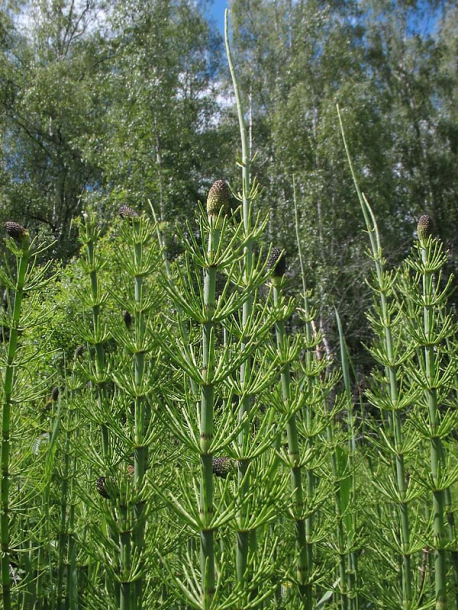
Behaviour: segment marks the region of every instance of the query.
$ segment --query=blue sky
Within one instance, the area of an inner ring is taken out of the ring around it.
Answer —
[[[213,0],[208,10],[208,15],[212,17],[219,29],[223,32],[224,30],[224,12],[227,7],[228,9],[228,4],[229,4],[228,0]]]
[[[415,24],[412,20],[412,26],[415,31],[420,31],[423,35],[432,34],[437,24],[437,19],[440,13],[440,9],[431,12],[428,2],[424,0],[424,6],[422,9],[420,1],[420,9],[415,14]],[[205,11],[208,17],[212,18],[222,33],[224,33],[224,13],[226,8],[229,8],[229,0],[209,0],[207,3],[208,9]]]

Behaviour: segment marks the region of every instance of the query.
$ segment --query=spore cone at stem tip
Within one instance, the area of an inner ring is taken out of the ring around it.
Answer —
[[[132,218],[138,218],[138,213],[132,208],[126,205],[123,205],[119,207],[118,212],[121,217],[121,218],[125,219]]]
[[[217,217],[220,213],[227,213],[229,209],[230,192],[228,184],[222,180],[216,180],[208,192],[207,201],[207,212],[208,216],[213,216]]]
[[[28,230],[17,223],[13,221],[7,221],[4,226],[8,235],[18,241],[22,241],[25,237],[29,235]]]
[[[417,232],[419,240],[424,240],[428,237],[432,235],[433,229],[433,224],[432,219],[429,215],[425,214],[419,218],[417,225]]]
[[[286,257],[284,252],[282,248],[276,246],[271,249],[270,255],[267,262],[267,269],[271,272],[271,276],[279,278],[283,276],[286,272]]]

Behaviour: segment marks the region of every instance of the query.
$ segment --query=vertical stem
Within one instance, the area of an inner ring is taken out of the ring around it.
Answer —
[[[249,142],[240,91],[234,68],[229,41],[228,16],[228,10],[225,10],[225,41],[227,57],[235,94],[242,150],[242,215],[245,232],[247,236],[251,229],[251,219],[252,209],[250,196],[250,165]],[[247,531],[243,526],[246,517],[246,506],[243,502],[243,498],[248,497],[250,489],[250,482],[247,472],[249,459],[240,459],[238,463],[238,470],[239,492],[242,502],[238,518],[240,528],[237,533],[236,560],[236,568],[237,580],[240,584],[248,579],[246,571],[250,549],[254,552],[256,545],[256,530]],[[239,434],[238,443],[242,457],[248,448],[250,437],[250,430],[249,415],[251,407],[251,399],[250,395],[244,395],[239,406],[239,421],[245,421]],[[245,279],[249,278],[253,264],[252,240],[248,239],[245,249],[244,267]],[[242,326],[245,327],[251,315],[253,306],[253,297],[251,293],[243,305],[242,316]],[[241,366],[240,373],[242,387],[250,374],[251,362],[248,358]]]
[[[43,514],[39,530],[41,538],[38,552],[35,608],[46,608],[47,600],[45,581],[46,570],[45,566],[47,561],[48,576],[52,573],[53,568],[50,557],[51,537],[52,535],[50,529],[51,524],[50,513],[50,492],[53,473],[54,462],[57,446],[57,440],[61,423],[61,398],[59,395],[53,429],[49,441],[47,452],[45,467],[45,481],[42,498],[42,508]]]
[[[57,578],[56,594],[57,606],[59,610],[63,608],[64,590],[64,580],[68,570],[68,563],[66,566],[67,552],[69,540],[68,529],[68,516],[69,510],[68,501],[72,499],[69,482],[72,477],[71,466],[72,462],[70,453],[71,449],[71,433],[74,432],[73,423],[73,413],[70,409],[66,416],[66,426],[64,446],[64,463],[62,477],[60,498],[60,518],[58,538],[58,555]],[[70,585],[71,584],[67,583],[67,596]]]
[[[64,610],[77,610],[78,606],[78,572],[76,563],[77,549],[74,530],[75,526],[75,496],[73,486],[73,477],[70,482],[69,489],[70,504],[68,512],[66,528],[66,584],[67,582]],[[76,458],[74,456],[72,466],[74,477],[76,474]]]
[[[68,438],[65,443],[64,468],[61,489],[60,526],[59,524],[58,545],[57,584],[56,589],[57,607],[61,609],[63,601],[63,594],[64,576],[66,572],[65,565],[65,552],[68,544],[67,527],[67,504],[68,484],[69,462],[69,452]]]
[[[3,386],[2,423],[1,459],[1,471],[0,494],[1,509],[0,520],[2,597],[4,610],[11,610],[10,539],[9,495],[10,481],[9,465],[10,459],[10,434],[11,412],[13,385],[15,374],[15,368],[14,363],[16,355],[21,307],[24,286],[27,267],[30,254],[30,244],[28,232],[22,237],[21,246],[17,255],[18,259],[17,274],[14,292],[15,296],[13,313],[11,323],[10,334]]]
[[[207,315],[207,319],[202,328],[202,349],[203,353],[202,368],[202,377],[205,382],[201,389],[200,422],[200,466],[201,470],[200,487],[200,510],[202,526],[200,540],[201,576],[201,584],[202,608],[206,610],[210,608],[215,591],[215,567],[213,519],[213,478],[211,446],[213,438],[214,394],[213,374],[214,370],[214,326],[213,317],[216,301],[216,280],[217,266],[212,264],[214,254],[217,250],[220,237],[220,230],[214,225],[217,221],[213,216],[209,216],[210,230],[208,248],[208,266],[204,268],[204,308]]]
[[[288,456],[291,473],[291,486],[293,503],[292,507],[295,521],[295,533],[297,557],[296,566],[296,577],[298,585],[300,600],[300,607],[304,610],[311,610],[313,606],[312,588],[309,576],[309,560],[306,539],[306,522],[303,517],[304,503],[299,440],[296,422],[296,416],[293,412],[287,423]],[[286,409],[291,403],[291,384],[290,363],[285,363],[281,373],[282,396]],[[277,349],[281,352],[287,340],[284,320],[279,320],[276,325],[276,333]],[[273,287],[274,303],[276,307],[281,305],[282,297],[280,288],[277,284],[277,278],[273,278]]]
[[[101,324],[101,311],[97,261],[96,246],[97,233],[94,219],[86,219],[85,226],[86,234],[85,238],[86,244],[86,255],[89,273],[92,304],[93,332],[94,336],[95,357],[95,361],[97,380],[97,399],[99,410],[102,411],[103,395],[103,381],[105,366],[105,352],[103,342]],[[110,448],[108,426],[105,422],[101,425],[102,447],[103,455],[108,459]]]
[[[301,273],[303,305],[306,318],[305,330],[306,344],[310,347],[313,343],[313,333],[310,308],[309,299],[306,283],[306,279],[299,230],[299,222],[296,193],[296,184],[294,179],[293,181],[296,237]],[[306,543],[306,563],[310,574],[313,563],[313,542],[314,516],[310,511],[305,521]],[[306,467],[306,501],[308,506],[312,505],[315,491],[315,478],[313,469]],[[306,350],[305,358],[306,370],[308,371],[312,370],[312,354],[310,348]],[[312,414],[310,406],[306,404],[305,411],[305,416],[307,423],[307,429],[311,429],[311,423]],[[306,451],[312,449],[312,439],[308,437],[306,440]],[[312,599],[312,582],[308,584],[309,590],[306,598]]]
[[[102,325],[102,307],[103,297],[99,280],[100,260],[97,248],[100,232],[97,226],[97,217],[93,213],[84,217],[80,235],[80,240],[84,246],[85,270],[89,277],[90,293],[90,301],[92,316],[92,335],[88,342],[92,345],[95,352],[95,373],[94,390],[98,413],[103,414],[106,397],[106,376],[104,336]],[[100,424],[101,445],[104,464],[111,465],[111,446],[108,422],[103,418]],[[108,589],[108,572],[105,576],[107,589]],[[109,530],[109,534],[112,538],[115,534]]]
[[[431,437],[430,442],[430,459],[432,480],[434,484],[433,494],[433,534],[436,610],[447,610],[447,596],[446,592],[447,582],[445,519],[445,492],[442,481],[445,467],[444,460],[444,452],[442,440],[438,433],[438,428],[440,422],[436,387],[437,379],[435,347],[431,342],[434,338],[434,312],[430,303],[434,294],[433,273],[427,269],[430,256],[430,246],[431,240],[420,239],[420,251],[423,264],[422,288],[424,305],[423,311],[424,334],[428,344],[424,348],[424,361],[427,386],[426,393]]]
[[[361,191],[357,180],[348,146],[346,140],[342,120],[339,109],[337,108],[343,141],[350,169],[369,237],[376,274],[376,286],[380,299],[381,323],[385,331],[380,337],[386,358],[391,364],[385,367],[386,375],[388,379],[387,390],[389,394],[391,404],[392,424],[394,439],[395,463],[395,479],[399,496],[399,501],[397,505],[402,554],[401,560],[402,606],[403,610],[407,610],[411,607],[412,593],[412,580],[411,557],[409,511],[409,507],[406,497],[407,488],[406,481],[405,458],[403,446],[402,415],[398,407],[399,401],[399,388],[393,336],[392,331],[393,326],[392,317],[387,299],[390,289],[384,277],[382,250],[376,220],[368,201]]]
[[[347,585],[347,555],[345,551],[346,545],[344,525],[343,521],[341,492],[339,479],[342,475],[337,452],[339,448],[335,446],[333,427],[333,422],[331,421],[327,424],[326,434],[329,446],[331,450],[331,465],[333,477],[337,526],[337,544],[339,551],[339,569],[341,604],[341,610],[348,610],[349,593]]]
[[[120,598],[119,602],[120,606],[120,610],[136,610],[133,604],[133,594],[131,576],[131,523],[130,523],[128,507],[124,503],[120,505],[119,514],[119,525],[120,531],[119,536],[120,558]]]
[[[345,387],[346,403],[348,411],[347,421],[348,425],[348,457],[344,462],[344,468],[349,470],[346,474],[350,479],[344,479],[346,485],[349,485],[349,490],[347,505],[342,506],[342,512],[346,513],[343,518],[345,523],[346,563],[346,583],[348,599],[348,606],[349,610],[358,610],[359,602],[357,572],[357,559],[355,550],[356,514],[353,508],[356,495],[356,479],[354,459],[356,448],[355,433],[353,411],[353,403],[350,378],[349,355],[339,315],[336,310],[336,316],[340,341],[340,348],[343,378]],[[333,456],[337,457],[334,451]]]
[[[133,540],[133,545],[138,556],[144,554],[145,519],[144,514],[145,503],[141,498],[143,484],[148,462],[148,449],[145,438],[149,424],[149,406],[144,396],[136,396],[135,401],[135,407],[134,424],[135,428],[134,439],[134,483],[137,500],[134,507],[135,522]],[[134,247],[134,256],[135,268],[141,272],[134,277],[134,291],[136,308],[135,317],[135,332],[138,345],[143,345],[146,325],[143,304],[144,299],[143,290],[143,277],[142,273],[143,261],[143,245],[140,233],[142,224],[139,219],[133,219],[133,230],[136,240]],[[134,361],[134,372],[135,384],[138,391],[142,388],[145,371],[145,351],[135,352]],[[140,610],[143,604],[143,593],[144,579],[142,573],[135,582],[135,601],[134,608]]]
[[[76,557],[77,555],[77,547],[75,543],[74,527],[75,525],[75,506],[73,502],[70,508],[68,524],[69,524],[70,535],[68,541],[67,562],[67,585],[68,589],[65,610],[78,610],[78,573]]]

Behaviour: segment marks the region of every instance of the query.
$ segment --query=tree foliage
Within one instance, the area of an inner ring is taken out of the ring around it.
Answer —
[[[346,134],[358,177],[376,213],[389,265],[405,256],[414,230],[414,219],[426,211],[434,218],[437,232],[451,250],[450,271],[456,267],[458,116],[456,111],[458,12],[452,3],[442,1],[394,2],[337,2],[274,0],[232,1],[230,23],[237,72],[247,107],[253,171],[263,190],[258,205],[270,211],[267,238],[288,251],[293,277],[297,268],[293,202],[295,197],[301,226],[300,238],[307,266],[307,285],[314,293],[321,327],[333,345],[335,306],[342,314],[350,344],[366,338],[368,295],[364,282],[369,264],[361,236],[363,225],[355,204],[354,189],[343,150],[335,104],[341,107]],[[122,202],[146,210],[150,199],[164,224],[169,255],[174,257],[180,250],[175,228],[192,219],[190,208],[216,178],[228,178],[237,192],[237,121],[223,53],[221,33],[205,19],[205,4],[184,0],[119,0],[107,3],[102,0],[31,0],[7,3],[0,13],[0,126],[2,137],[0,180],[2,218],[13,216],[33,230],[48,234],[57,240],[52,254],[65,262],[78,251],[71,221],[87,206],[93,206],[108,220]]]

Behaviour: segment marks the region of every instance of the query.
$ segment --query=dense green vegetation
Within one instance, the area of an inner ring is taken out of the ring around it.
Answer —
[[[458,115],[456,111],[458,12],[453,2],[423,0],[418,2],[335,2],[275,0],[231,1],[232,44],[248,121],[252,172],[263,188],[258,204],[270,216],[266,236],[287,250],[294,278],[298,277],[294,224],[293,187],[295,183],[308,287],[313,289],[318,322],[328,339],[330,353],[337,349],[334,307],[340,312],[352,353],[368,335],[364,314],[370,301],[364,282],[369,266],[360,237],[364,227],[354,208],[354,191],[342,149],[335,105],[340,104],[358,178],[373,202],[389,265],[400,261],[408,251],[418,216],[426,212],[435,220],[437,232],[450,250],[449,269],[455,269],[457,207]],[[201,4],[183,0],[80,1],[8,0],[0,13],[0,126],[2,137],[0,172],[1,220],[15,218],[32,232],[58,240],[50,254],[66,262],[78,251],[72,220],[91,203],[107,221],[122,203],[148,210],[147,200],[154,202],[160,219],[169,224],[165,236],[170,258],[180,253],[175,230],[194,218],[192,202],[203,198],[214,180],[223,177],[237,186],[237,118],[221,33],[205,21]]]
[[[0,11],[0,220],[4,224],[1,325],[1,480],[0,484],[1,598],[4,610],[186,608],[218,609],[375,608],[458,608],[456,403],[458,363],[454,284],[458,182],[457,62],[458,12],[452,3],[232,1],[230,44],[205,21],[200,5],[186,0],[103,1],[8,1]]]

